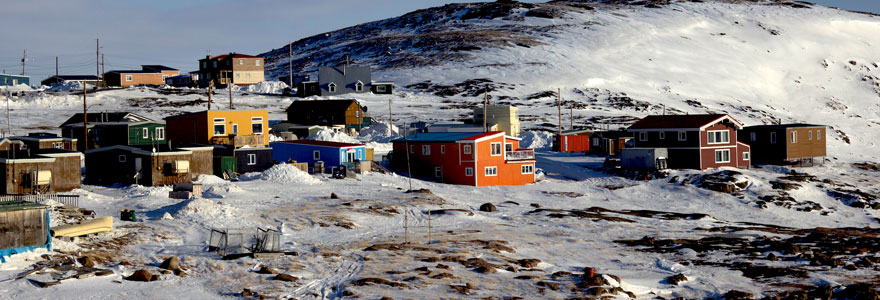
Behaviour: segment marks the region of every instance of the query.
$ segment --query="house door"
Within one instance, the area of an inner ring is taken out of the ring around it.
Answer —
[[[348,151],[347,154],[347,162],[355,162],[356,160],[356,152],[354,151]]]
[[[139,182],[142,176],[142,158],[135,158],[135,181],[136,183]]]

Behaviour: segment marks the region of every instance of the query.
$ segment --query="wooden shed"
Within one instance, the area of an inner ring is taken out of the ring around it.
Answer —
[[[145,186],[160,186],[178,183],[188,183],[202,174],[212,174],[213,168],[213,147],[183,147],[168,149],[167,145],[156,146],[156,150],[127,146],[112,146],[86,151],[85,156],[86,176],[85,181],[94,184],[111,184],[115,183],[132,184],[139,184]]]
[[[33,149],[24,151],[7,151],[3,153],[5,157],[0,158],[0,165],[5,170],[0,173],[0,179],[6,184],[0,194],[39,194],[69,191],[81,187],[81,154],[75,151],[59,149]]]
[[[51,243],[48,213],[48,206],[29,202],[19,201],[9,201],[7,202],[0,202],[0,262],[5,262],[6,258],[12,255],[32,251],[39,248],[44,248],[50,251]]]
[[[553,147],[553,151],[560,152],[590,152],[590,136],[593,132],[590,130],[569,130],[567,131],[563,131],[561,137],[558,135],[554,136]]]

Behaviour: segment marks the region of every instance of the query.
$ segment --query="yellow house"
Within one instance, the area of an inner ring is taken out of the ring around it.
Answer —
[[[165,118],[168,132],[168,138],[171,142],[180,143],[189,143],[219,145],[226,145],[235,148],[246,146],[257,147],[268,146],[269,142],[268,131],[268,110],[213,110],[183,114]]]
[[[510,136],[517,137],[521,134],[520,123],[518,117],[518,108],[510,105],[489,105],[485,108],[487,117],[486,121],[491,128],[492,124],[497,124],[499,130],[503,131]],[[474,115],[474,125],[482,127],[484,117],[483,114],[484,109],[481,105],[473,109]]]

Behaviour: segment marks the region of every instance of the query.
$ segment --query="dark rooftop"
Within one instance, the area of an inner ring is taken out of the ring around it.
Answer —
[[[725,116],[725,114],[705,114],[701,115],[651,115],[645,117],[631,125],[628,129],[644,129],[667,128],[699,128],[705,125],[713,122]]]
[[[306,145],[326,146],[342,148],[347,147],[364,146],[364,144],[356,144],[336,142],[327,141],[307,140],[302,139],[300,140],[296,140],[282,141],[281,143],[299,144]]]

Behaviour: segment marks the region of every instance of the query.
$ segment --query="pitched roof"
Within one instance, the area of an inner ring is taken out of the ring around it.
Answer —
[[[621,130],[617,130],[619,131],[599,131],[593,132],[590,136],[592,137],[591,138],[595,136],[596,137],[613,139],[622,138],[634,138],[634,133]]]
[[[420,133],[402,138],[393,140],[392,142],[452,142],[464,140],[473,140],[498,134],[503,134],[503,131],[492,131],[483,133],[481,132],[476,133],[474,132],[436,132]]]
[[[300,140],[292,140],[277,142],[280,143],[297,144],[322,146],[335,147],[342,148],[351,147],[366,146],[363,144],[359,144],[345,143],[328,141],[308,140],[302,139]]]
[[[805,124],[801,123],[794,123],[790,124],[780,124],[766,125],[762,125],[750,126],[744,128],[746,129],[775,129],[798,128],[809,128],[826,127],[826,125]]]
[[[128,112],[99,112],[88,114],[88,123],[95,123],[102,122],[100,123],[115,122],[130,123],[139,122],[154,121],[154,120],[140,115]],[[60,127],[70,124],[79,123],[83,123],[83,113],[76,113],[63,123],[62,123]]]
[[[60,75],[56,76],[53,76],[46,79],[47,80],[54,78],[56,78],[62,80],[76,81],[85,80],[98,80],[97,76],[93,75]]]
[[[263,57],[236,53],[229,53],[227,54],[223,54],[212,57],[210,59],[222,60],[227,58],[230,56],[233,58],[261,58]]]
[[[105,72],[107,73],[126,74],[131,74],[150,73],[160,73],[156,71],[138,70],[112,70],[110,71]]]
[[[739,122],[730,117],[726,114],[704,114],[700,115],[655,115],[647,116],[636,122],[629,127],[628,130],[639,129],[674,129],[699,128],[719,121],[726,117],[729,118],[741,126]]]
[[[310,111],[319,110],[326,113],[337,113],[346,111],[352,103],[359,104],[355,99],[334,99],[332,100],[296,100],[285,110],[289,112],[303,110]]]
[[[160,71],[177,71],[177,69],[169,67],[162,65],[142,65],[142,68],[145,70]]]

